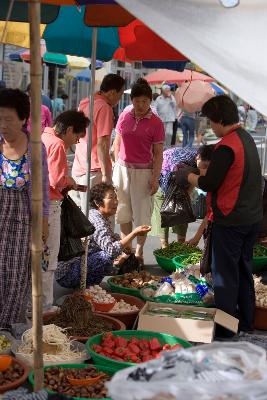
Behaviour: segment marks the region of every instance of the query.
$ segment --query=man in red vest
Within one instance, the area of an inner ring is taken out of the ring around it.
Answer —
[[[255,303],[255,297],[252,267],[253,247],[257,237],[262,216],[262,182],[260,162],[256,145],[250,134],[240,127],[237,107],[230,97],[223,95],[212,98],[203,105],[202,112],[210,121],[211,126],[217,137],[221,139],[216,147],[206,174],[202,176],[196,175],[186,168],[177,174],[177,182],[181,184],[189,183],[209,193],[208,195],[212,214],[213,225],[212,230],[212,265],[211,265],[216,307],[230,314],[239,318],[239,330],[247,332],[253,330]],[[229,332],[218,326],[216,334],[220,336],[230,336]]]

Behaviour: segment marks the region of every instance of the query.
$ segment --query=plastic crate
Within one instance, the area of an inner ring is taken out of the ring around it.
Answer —
[[[172,345],[179,344],[185,348],[191,347],[190,343],[182,339],[167,334],[155,332],[138,330],[139,331],[132,331],[114,331],[111,333],[115,336],[119,336],[129,339],[135,337],[139,339],[143,339],[150,340],[153,338],[157,338],[161,345],[168,344]],[[102,333],[89,339],[86,344],[86,348],[88,352],[91,356],[94,362],[99,365],[104,365],[117,371],[128,367],[136,365],[136,363],[127,362],[123,362],[117,361],[105,356],[100,355],[93,350],[93,345],[100,344],[102,339]]]

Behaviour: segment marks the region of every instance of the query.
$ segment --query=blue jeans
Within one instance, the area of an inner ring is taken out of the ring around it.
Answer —
[[[104,277],[104,276],[108,275],[112,275],[113,271],[113,261],[111,257],[104,251],[99,251],[94,253],[88,253],[87,262],[87,278],[86,287],[94,285],[99,285]],[[56,280],[59,285],[66,288],[77,288],[80,286],[81,272],[81,257],[77,257],[73,259],[65,262],[59,262],[56,273]],[[57,274],[60,269],[60,278],[57,278]]]
[[[183,135],[183,140],[182,147],[190,147],[190,149],[193,145],[195,134],[196,125],[196,121],[194,118],[187,116],[183,116],[180,121],[182,131]]]

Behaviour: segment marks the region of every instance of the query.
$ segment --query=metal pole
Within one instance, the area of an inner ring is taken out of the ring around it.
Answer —
[[[49,68],[45,63],[44,65],[44,71],[43,86],[44,94],[47,95],[48,95],[48,82],[49,72]]]
[[[266,150],[267,142],[267,125],[265,131],[264,146],[263,154],[262,169],[262,175],[265,175],[266,158],[266,154],[267,148]]]
[[[91,66],[91,80],[90,91],[89,114],[90,124],[88,130],[87,156],[87,168],[86,172],[87,176],[87,187],[88,187],[86,199],[86,214],[87,218],[89,215],[90,185],[90,181],[91,159],[92,138],[93,124],[94,101],[95,82],[96,60],[97,38],[97,28],[93,26],[92,39],[92,43]]]
[[[92,137],[93,125],[94,98],[95,84],[96,57],[97,41],[97,28],[93,26],[92,37],[92,43],[91,66],[91,78],[90,93],[89,110],[89,114],[90,124],[88,130],[87,155],[87,166],[86,171],[87,181],[86,204],[86,215],[88,219],[89,215],[90,187],[90,182],[91,160]],[[85,253],[82,258],[81,273],[81,278],[80,287],[82,291],[86,288],[87,268],[87,256],[88,252],[89,238],[86,238],[84,242]]]
[[[54,103],[55,105],[55,101],[57,97],[58,87],[58,75],[59,71],[58,67],[55,67],[54,82],[54,88],[53,95]],[[57,117],[56,112],[54,107],[53,112],[53,118],[56,118]]]

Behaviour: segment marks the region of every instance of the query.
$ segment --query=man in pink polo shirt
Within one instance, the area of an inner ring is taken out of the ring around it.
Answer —
[[[118,103],[123,93],[124,89],[125,80],[117,74],[109,74],[104,77],[100,87],[100,91],[95,94],[94,99],[93,127],[92,136],[91,166],[90,187],[102,182],[107,183],[111,183],[112,169],[112,165],[110,155],[110,139],[114,124],[114,116],[112,108]],[[76,182],[81,185],[87,185],[86,176],[87,154],[88,130],[86,135],[76,146],[75,156],[72,171],[72,175]],[[80,192],[72,192],[71,195],[75,202],[81,207],[84,213],[86,209],[86,193]],[[85,98],[80,102],[79,110],[84,112],[87,117],[89,113],[89,99]]]
[[[133,86],[131,92],[131,98],[133,105],[132,110],[128,107],[122,113],[119,118],[116,128],[116,136],[114,144],[114,153],[116,162],[113,174],[113,182],[117,189],[118,202],[119,202],[116,216],[117,222],[120,224],[122,237],[127,236],[133,229],[132,225],[150,225],[153,208],[153,197],[158,189],[163,156],[164,130],[164,126],[160,118],[152,112],[150,107],[152,99],[152,90],[145,79],[139,79]],[[143,247],[147,236],[137,236],[137,243],[135,255],[139,259],[141,266],[144,262],[143,257]]]

